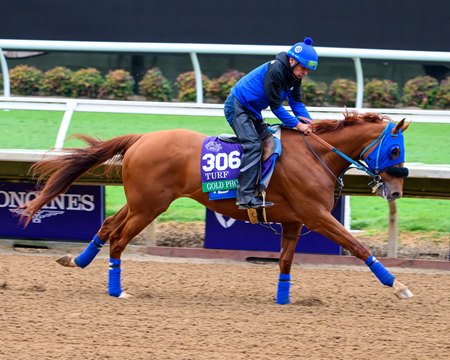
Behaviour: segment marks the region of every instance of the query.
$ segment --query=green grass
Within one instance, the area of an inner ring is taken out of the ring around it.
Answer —
[[[210,135],[227,132],[233,133],[223,117],[193,117],[187,116],[124,114],[90,113],[74,113],[68,133],[68,138],[65,143],[65,147],[82,146],[82,143],[75,139],[70,139],[70,134],[81,133],[104,139],[131,133],[142,133],[166,129],[185,128],[195,130]],[[2,136],[0,142],[0,148],[35,149],[48,149],[54,146],[61,120],[63,116],[63,112],[33,111],[18,110],[0,111],[0,132]]]
[[[0,148],[35,149],[48,149],[54,146],[60,123],[63,116],[63,112],[31,111],[17,111],[19,110],[4,111],[0,110]]]
[[[128,133],[141,133],[165,129],[184,128],[195,130],[210,135],[232,132],[223,117],[204,117],[157,115],[112,114],[102,113],[75,113],[68,134],[81,133],[105,139]],[[13,110],[9,111],[0,111],[0,148],[39,149],[48,149],[54,146],[60,122],[63,116],[63,112],[32,111]],[[405,134],[407,162],[420,162],[430,164],[450,164],[450,153],[448,143],[450,128],[448,124],[436,124],[412,123]],[[404,198],[397,202],[400,230],[411,231],[434,231],[445,233],[449,231],[450,226],[449,222],[450,204],[447,200],[439,200]],[[387,228],[388,206],[383,199],[376,197],[361,197],[353,196],[351,200],[352,228],[373,231]],[[168,211],[159,217],[159,221],[204,221],[205,211],[203,206],[189,199],[179,199],[172,204]],[[122,186],[107,186],[106,191],[106,205],[107,215],[113,214],[121,208],[125,201]],[[81,145],[80,141],[68,138],[65,147],[76,147]]]
[[[410,231],[450,233],[450,219],[448,215],[450,212],[450,200],[430,199],[402,198],[397,201],[397,211],[399,222],[399,229],[402,231]],[[351,225],[352,229],[369,230],[383,230],[387,229],[389,209],[384,199],[376,197],[368,197],[352,196],[350,201],[351,207]]]
[[[438,124],[412,123],[405,133],[406,162],[419,162],[429,164],[450,164],[450,148],[449,144],[450,136],[450,124]]]

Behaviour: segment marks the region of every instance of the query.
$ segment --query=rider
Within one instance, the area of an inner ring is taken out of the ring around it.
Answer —
[[[243,148],[236,202],[240,209],[257,208],[272,206],[272,202],[264,202],[261,196],[256,196],[255,193],[259,176],[262,153],[262,141],[268,134],[267,126],[262,116],[261,111],[269,106],[271,110],[284,125],[290,128],[295,128],[307,135],[311,133],[311,117],[302,101],[301,90],[302,78],[308,74],[309,70],[316,70],[318,63],[318,56],[312,45],[312,38],[306,37],[303,42],[296,43],[286,52],[279,53],[275,59],[258,67],[239,80],[233,88],[224,105],[225,117],[237,136]],[[291,115],[281,104],[286,98],[295,116]]]

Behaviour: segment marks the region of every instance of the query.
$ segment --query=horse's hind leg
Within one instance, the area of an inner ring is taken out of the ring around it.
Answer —
[[[81,254],[74,258],[72,255],[68,254],[61,257],[56,260],[60,265],[68,267],[77,267],[84,268],[88,266],[93,260],[100,251],[103,246],[108,240],[111,232],[122,222],[126,215],[128,211],[127,205],[126,205],[114,215],[109,217],[105,219],[99,231],[94,237]]]
[[[281,253],[279,261],[279,265],[280,271],[276,299],[276,303],[281,305],[290,304],[290,290],[291,282],[290,284],[291,277],[290,273],[292,264],[302,225],[297,223],[282,223],[282,234]]]
[[[123,298],[131,296],[123,291],[121,285],[121,255],[124,250],[130,241],[160,214],[168,208],[168,204],[167,206],[149,209],[146,203],[138,210],[129,210],[126,216],[120,224],[110,235],[110,254],[109,267],[108,290],[109,295],[116,297]]]

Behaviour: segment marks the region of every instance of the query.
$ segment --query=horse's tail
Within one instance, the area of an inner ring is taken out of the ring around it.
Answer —
[[[113,158],[106,166],[104,174],[108,175],[116,164],[120,162],[128,149],[141,138],[142,134],[133,134],[116,137],[107,141],[103,141],[84,135],[76,135],[76,137],[82,140],[90,146],[83,148],[64,149],[67,154],[53,159],[42,160],[33,165],[30,170],[38,179],[38,184],[43,183],[47,177],[48,179],[36,198],[28,202],[21,206],[22,210],[20,220],[27,226],[35,214],[46,204],[60,194],[66,191],[74,181],[89,170],[94,168]]]

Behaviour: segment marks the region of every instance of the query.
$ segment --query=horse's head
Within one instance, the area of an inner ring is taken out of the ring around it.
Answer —
[[[403,179],[408,176],[408,169],[404,167],[405,151],[403,132],[408,128],[409,124],[405,124],[405,119],[402,119],[398,124],[388,123],[382,134],[363,150],[361,154],[369,169],[377,177],[374,188],[374,192],[390,201],[400,198],[403,193]]]

